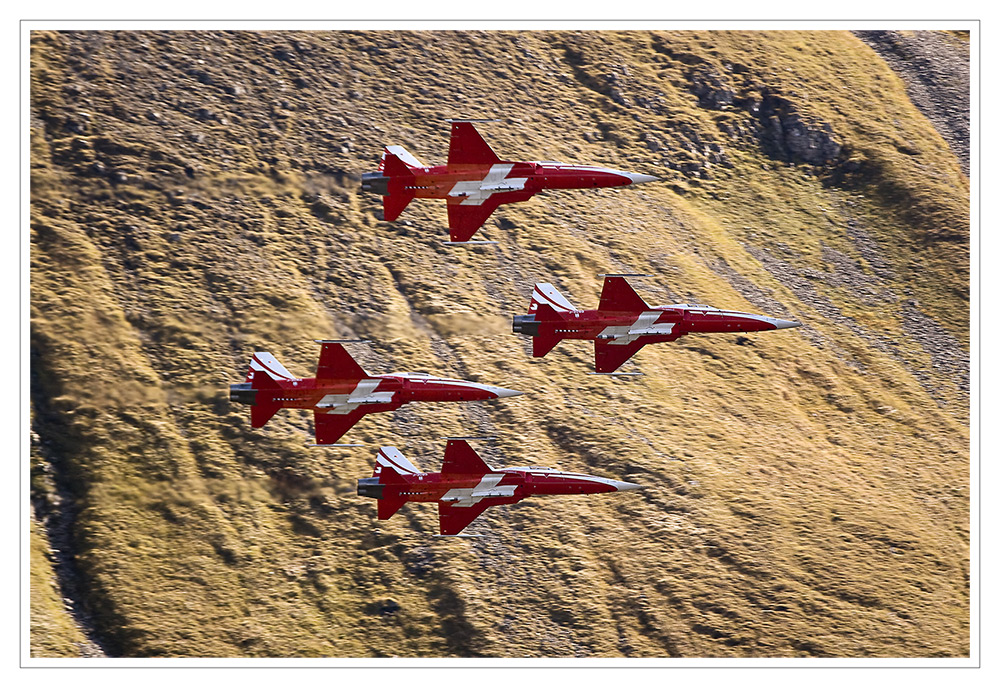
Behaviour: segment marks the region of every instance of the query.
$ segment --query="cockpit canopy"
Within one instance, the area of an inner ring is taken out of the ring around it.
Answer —
[[[703,304],[692,304],[682,303],[680,304],[672,304],[663,306],[659,306],[659,308],[669,308],[691,310],[718,311],[722,309]]]

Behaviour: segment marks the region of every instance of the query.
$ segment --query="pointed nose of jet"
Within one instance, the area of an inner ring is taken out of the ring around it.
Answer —
[[[493,386],[486,386],[487,390],[495,394],[499,398],[511,397],[524,394],[525,392]]]
[[[640,489],[644,486],[634,483],[622,481],[613,481],[615,488],[619,491],[633,490]]]
[[[659,178],[654,176],[642,174],[634,173],[625,173],[625,176],[629,178],[632,185],[645,183],[659,180]]]
[[[787,320],[777,319],[773,319],[774,324],[777,329],[782,329],[798,327],[802,325],[800,322]]]

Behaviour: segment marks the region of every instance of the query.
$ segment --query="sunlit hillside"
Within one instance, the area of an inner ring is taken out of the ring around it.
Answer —
[[[31,53],[31,193],[32,651],[36,656],[587,657],[965,656],[969,651],[969,182],[951,148],[907,96],[904,83],[872,49],[849,32],[80,32],[34,32]],[[665,181],[616,190],[551,192],[497,211],[481,232],[496,245],[449,248],[444,202],[415,200],[394,224],[381,221],[380,198],[359,192],[360,175],[375,169],[383,144],[400,144],[429,165],[445,162],[449,117],[497,118],[480,130],[502,158],[589,163],[660,176]],[[358,449],[312,449],[312,414],[283,410],[263,429],[251,430],[248,407],[228,402],[228,384],[242,380],[253,351],[271,351],[293,374],[312,376],[322,338],[366,338],[349,349],[369,372],[424,371],[521,389],[525,396],[479,404],[415,405],[365,418],[344,438]],[[606,272],[649,273],[632,284],[649,303],[692,302],[801,320],[802,328],[745,335],[700,335],[646,348],[621,369],[643,376],[594,376],[592,345],[565,341],[544,359],[532,359],[529,339],[511,334],[510,317],[525,312],[534,282],[551,282],[580,308],[595,308]],[[378,446],[394,445],[424,470],[437,470],[449,435],[491,435],[475,446],[492,466],[539,464],[642,483],[645,490],[609,495],[539,498],[489,510],[466,531],[481,538],[438,538],[435,507],[411,503],[390,521],[377,522],[375,501],[356,495],[356,479],[370,475]],[[952,36],[955,54],[968,54],[962,36]]]

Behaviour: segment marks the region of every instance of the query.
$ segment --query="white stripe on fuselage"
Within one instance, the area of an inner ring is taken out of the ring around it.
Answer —
[[[486,497],[512,497],[517,486],[513,485],[497,486],[504,477],[504,473],[490,473],[483,476],[474,488],[454,488],[450,490],[441,497],[439,501],[450,502],[452,506],[461,507],[471,507]]]
[[[349,394],[327,394],[315,405],[319,409],[324,409],[326,413],[340,415],[347,414],[364,404],[391,403],[394,392],[374,392],[380,383],[381,379],[363,379],[358,382],[354,390]]]
[[[449,193],[449,197],[462,198],[461,205],[480,205],[494,193],[510,191],[523,190],[528,178],[507,178],[514,165],[507,163],[493,165],[482,180],[461,181],[456,183]]]
[[[662,313],[658,311],[647,311],[640,314],[634,323],[629,326],[610,326],[606,328],[598,335],[598,339],[610,340],[609,344],[622,345],[630,343],[642,336],[651,335],[670,335],[675,323],[668,323],[654,324]]]
[[[504,470],[512,472],[516,471],[540,475],[546,477],[588,481],[611,486],[617,488],[620,481],[587,474],[560,471],[553,469],[538,467],[512,467]]]

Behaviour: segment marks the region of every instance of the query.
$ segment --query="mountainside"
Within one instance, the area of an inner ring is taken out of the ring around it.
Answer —
[[[307,656],[378,657],[967,656],[969,647],[969,181],[952,149],[907,96],[906,85],[872,49],[850,32],[80,32],[33,32],[31,56],[31,287],[32,653],[36,656]],[[481,232],[496,246],[448,247],[444,202],[415,200],[395,223],[382,222],[380,199],[357,189],[386,144],[401,144],[429,165],[445,162],[449,117],[499,118],[479,130],[502,158],[599,164],[659,176],[665,181],[616,190],[550,192],[497,210]],[[253,351],[271,351],[294,375],[312,376],[323,338],[367,338],[349,349],[369,372],[424,371],[523,390],[521,397],[479,404],[414,405],[364,418],[343,440],[366,445],[353,449],[312,449],[312,414],[284,409],[263,429],[251,430],[248,407],[228,402],[228,384],[242,380]],[[544,359],[532,359],[529,339],[510,334],[510,316],[525,312],[534,282],[551,282],[580,308],[595,308],[605,272],[650,273],[632,284],[649,303],[692,302],[798,320],[802,328],[745,335],[695,335],[643,349],[625,368],[643,377],[592,376],[593,345],[565,341]],[[437,470],[450,435],[492,435],[475,447],[494,466],[539,464],[641,483],[643,491],[588,497],[543,497],[489,510],[467,530],[481,538],[437,538],[434,506],[408,504],[391,521],[376,521],[375,501],[357,496],[355,480],[370,475],[378,446],[395,445],[423,471]],[[968,65],[968,37],[948,34],[937,39]]]

